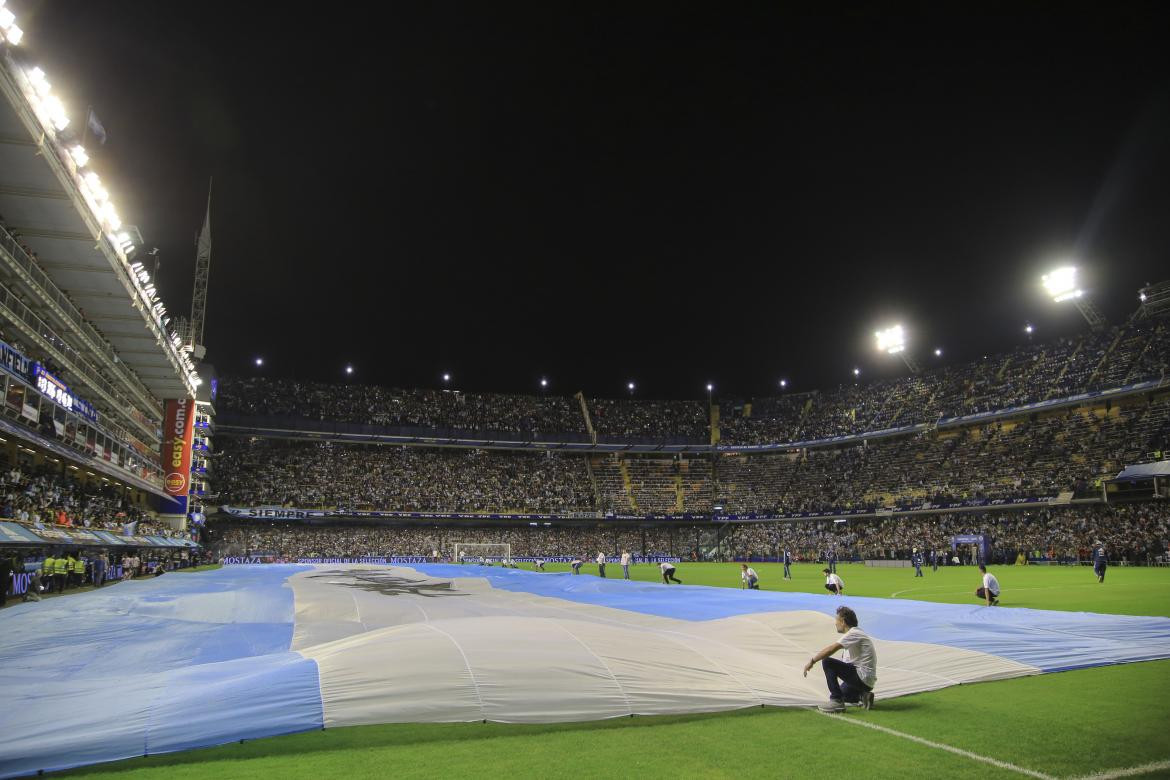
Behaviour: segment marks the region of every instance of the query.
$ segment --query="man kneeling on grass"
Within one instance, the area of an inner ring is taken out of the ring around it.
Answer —
[[[999,604],[1000,586],[998,581],[995,576],[987,572],[985,565],[980,564],[978,568],[982,575],[982,586],[976,590],[975,595],[979,598],[984,600],[987,606],[994,606]]]
[[[838,641],[824,648],[807,663],[803,671],[805,677],[816,663],[821,662],[825,674],[830,696],[829,702],[818,706],[820,710],[826,712],[843,712],[846,703],[857,704],[868,710],[872,708],[874,699],[872,690],[876,682],[876,652],[871,638],[858,627],[858,618],[850,607],[842,606],[836,609],[836,631],[843,635]],[[845,662],[830,656],[843,649],[847,651],[849,661]]]

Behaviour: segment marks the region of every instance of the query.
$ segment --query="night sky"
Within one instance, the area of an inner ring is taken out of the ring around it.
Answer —
[[[25,46],[80,123],[91,104],[108,131],[108,144],[90,151],[124,218],[161,250],[161,288],[172,312],[189,308],[195,246],[211,175],[213,248],[206,343],[219,373],[252,373],[259,354],[268,374],[339,381],[349,361],[359,381],[435,387],[446,370],[463,389],[534,392],[543,374],[554,392],[620,396],[634,379],[640,397],[704,397],[708,379],[722,395],[772,394],[781,376],[796,390],[832,387],[860,366],[866,378],[906,371],[901,362],[872,349],[874,328],[902,320],[923,360],[938,346],[954,361],[1012,348],[1031,320],[1040,339],[1083,329],[1079,313],[1044,301],[1038,276],[1062,257],[1076,257],[1091,296],[1114,323],[1131,313],[1141,284],[1170,278],[1170,51],[1156,3],[1047,4],[815,5],[820,15],[715,4],[704,10],[550,3],[507,10],[485,3],[294,4],[80,0],[9,0],[26,32]]]

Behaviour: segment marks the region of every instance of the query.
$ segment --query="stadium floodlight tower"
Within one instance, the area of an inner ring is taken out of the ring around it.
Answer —
[[[1100,312],[1077,284],[1077,268],[1072,265],[1064,265],[1042,276],[1042,284],[1048,294],[1055,303],[1062,303],[1071,300],[1084,317],[1093,330],[1100,330],[1106,325],[1106,321]]]
[[[899,355],[913,374],[917,374],[920,370],[920,366],[906,351],[905,331],[899,323],[884,330],[875,331],[875,336],[878,349],[892,355]]]

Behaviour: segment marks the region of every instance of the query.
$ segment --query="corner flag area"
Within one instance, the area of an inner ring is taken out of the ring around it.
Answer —
[[[9,777],[299,732],[381,724],[480,722],[551,724],[649,715],[680,716],[764,706],[807,707],[825,701],[825,683],[819,668],[804,677],[800,668],[813,653],[836,640],[833,609],[846,603],[856,611],[878,654],[877,708],[863,723],[906,737],[879,714],[901,697],[953,686],[1105,665],[1170,658],[1170,618],[958,604],[788,591],[753,591],[474,566],[422,565],[411,566],[323,565],[230,566],[210,573],[176,574],[7,610],[0,642],[0,683],[8,704],[0,718],[0,776]],[[681,566],[682,573],[712,573],[719,564]],[[43,642],[69,625],[68,640],[55,645]],[[866,571],[841,567],[847,583]]]

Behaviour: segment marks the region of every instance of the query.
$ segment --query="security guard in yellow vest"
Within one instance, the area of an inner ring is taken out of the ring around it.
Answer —
[[[72,560],[72,572],[74,584],[78,587],[85,585],[85,570],[86,566],[85,559],[79,555]]]
[[[64,592],[68,583],[68,576],[71,569],[69,560],[64,557],[59,557],[54,559],[54,578],[58,592]]]
[[[53,588],[54,581],[55,559],[52,555],[47,553],[41,567],[41,574],[46,593],[51,593]]]

